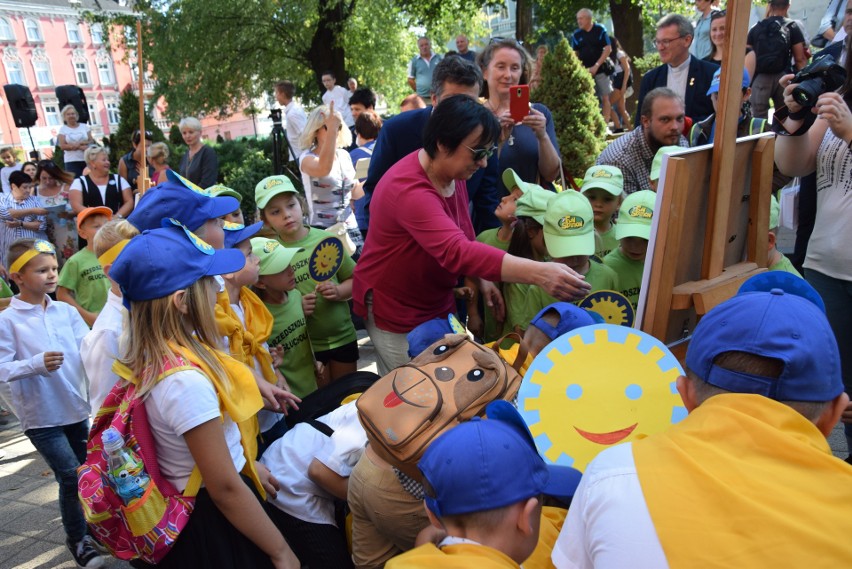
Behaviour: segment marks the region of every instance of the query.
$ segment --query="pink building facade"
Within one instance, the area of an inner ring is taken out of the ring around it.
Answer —
[[[80,18],[81,9],[129,12],[130,8],[109,0],[97,4],[92,0],[34,0],[26,1],[0,0],[0,58],[3,84],[15,83],[27,86],[32,93],[38,117],[37,125],[28,130],[16,128],[5,93],[0,108],[0,144],[21,147],[28,151],[35,147],[43,152],[52,150],[53,141],[62,124],[59,102],[55,94],[55,87],[63,85],[77,85],[85,92],[94,136],[97,141],[115,130],[119,122],[119,95],[129,85],[135,86],[135,72],[127,62],[123,50],[110,45],[105,30],[98,24],[85,23]]]

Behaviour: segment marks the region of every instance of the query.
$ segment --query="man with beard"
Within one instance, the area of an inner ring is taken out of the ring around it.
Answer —
[[[596,164],[616,166],[622,171],[624,178],[624,191],[628,194],[641,190],[653,190],[649,176],[652,161],[658,149],[664,146],[688,146],[687,140],[682,134],[685,116],[685,107],[683,99],[673,91],[665,87],[661,87],[652,90],[646,95],[640,110],[640,126],[609,144],[597,159]]]

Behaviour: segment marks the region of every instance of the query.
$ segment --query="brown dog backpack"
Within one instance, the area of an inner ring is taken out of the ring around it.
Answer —
[[[382,458],[410,476],[420,479],[417,463],[432,440],[451,427],[483,413],[487,404],[498,399],[513,400],[518,392],[522,379],[518,372],[493,350],[471,341],[467,336],[459,334],[447,334],[405,365],[395,369],[367,389],[357,401],[359,416],[373,450]]]

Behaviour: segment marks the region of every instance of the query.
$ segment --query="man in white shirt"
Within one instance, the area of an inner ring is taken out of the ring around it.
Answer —
[[[297,161],[303,150],[300,145],[299,140],[307,120],[306,114],[302,106],[294,100],[295,88],[294,84],[290,81],[284,80],[275,84],[275,94],[277,102],[284,107],[286,136],[291,149],[291,161]]]
[[[327,106],[333,101],[334,103],[334,109],[340,112],[346,125],[351,128],[355,123],[349,108],[349,99],[351,95],[349,90],[341,86],[336,84],[336,77],[332,71],[325,71],[322,75],[321,79],[323,84],[326,89],[322,96],[323,104]]]

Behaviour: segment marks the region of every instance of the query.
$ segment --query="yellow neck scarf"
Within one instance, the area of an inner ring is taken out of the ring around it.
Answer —
[[[671,567],[812,567],[816,561],[823,567],[848,566],[852,556],[852,543],[848,535],[852,485],[852,467],[832,455],[825,438],[812,423],[788,406],[758,395],[726,394],[711,397],[681,422],[662,433],[633,442],[633,453],[641,487],[660,542]]]
[[[229,348],[231,356],[251,368],[255,368],[255,361],[259,362],[262,375],[268,383],[277,383],[273,368],[271,355],[263,346],[271,334],[273,323],[273,317],[269,311],[255,294],[246,287],[242,287],[240,291],[240,302],[243,308],[245,317],[245,327],[231,306],[228,293],[222,293],[217,298],[215,313],[218,329],[221,334],[229,339]]]

